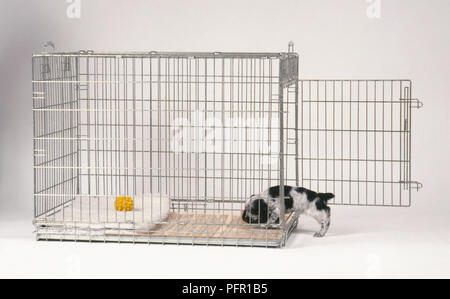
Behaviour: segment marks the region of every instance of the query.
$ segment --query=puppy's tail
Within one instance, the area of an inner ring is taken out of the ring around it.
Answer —
[[[327,202],[329,200],[334,198],[335,197],[334,194],[330,193],[318,193],[318,197],[323,201]]]

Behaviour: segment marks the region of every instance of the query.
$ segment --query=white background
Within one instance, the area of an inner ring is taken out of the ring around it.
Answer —
[[[0,277],[157,277],[161,278],[198,277],[266,278],[287,277],[450,277],[450,200],[448,196],[448,170],[450,166],[449,112],[450,44],[450,2],[446,0],[381,0],[380,18],[368,18],[367,9],[371,4],[364,0],[220,1],[145,1],[81,0],[81,15],[79,19],[69,19],[65,11],[69,5],[64,0],[1,0],[0,5]],[[332,211],[332,224],[328,236],[322,239],[312,239],[313,231],[319,229],[313,221],[305,220],[283,250],[266,249],[143,245],[36,242],[32,233],[32,124],[31,101],[31,54],[42,51],[42,44],[51,39],[59,51],[81,50],[155,51],[286,51],[288,41],[293,40],[300,55],[300,72],[302,78],[358,78],[411,79],[413,83],[413,96],[421,99],[425,105],[420,111],[414,111],[413,128],[413,178],[424,183],[424,188],[413,196],[413,207],[399,209],[381,208],[335,207]]]

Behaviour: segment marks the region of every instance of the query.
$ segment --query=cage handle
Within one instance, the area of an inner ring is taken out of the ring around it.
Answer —
[[[290,53],[294,52],[294,42],[292,41],[290,41],[288,45],[288,53]]]
[[[51,52],[54,52],[55,50],[55,45],[52,41],[48,41],[44,43],[43,46],[45,50],[46,50],[51,48]]]

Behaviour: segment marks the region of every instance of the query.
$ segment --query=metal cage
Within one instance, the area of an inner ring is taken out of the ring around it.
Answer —
[[[411,85],[409,81],[298,80],[298,56],[291,45],[287,53],[179,53],[159,52],[137,53],[96,53],[89,51],[66,53],[44,53],[33,55],[34,189],[34,223],[38,240],[53,240],[282,247],[297,224],[297,215],[282,213],[281,224],[269,227],[258,224],[244,224],[240,217],[246,198],[273,185],[299,185],[336,193],[336,204],[388,205],[406,206],[410,204],[411,188],[420,186],[411,181],[411,109],[421,103],[411,98]],[[117,202],[127,205],[130,199],[133,208],[120,210]]]

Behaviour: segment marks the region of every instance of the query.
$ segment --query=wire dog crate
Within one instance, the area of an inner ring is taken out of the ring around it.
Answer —
[[[380,81],[372,80],[298,80],[298,56],[291,45],[286,53],[181,53],[159,52],[137,53],[96,53],[89,51],[66,53],[44,53],[33,55],[34,183],[34,223],[38,240],[53,240],[282,247],[297,224],[297,215],[285,214],[278,225],[269,227],[256,224],[244,224],[240,217],[246,198],[273,185],[300,185],[337,194],[335,204],[409,206],[412,188],[419,188],[421,184],[411,181],[411,109],[421,105],[420,101],[411,98],[411,82],[399,80]],[[133,208],[120,210],[117,203],[128,204],[128,199]]]

